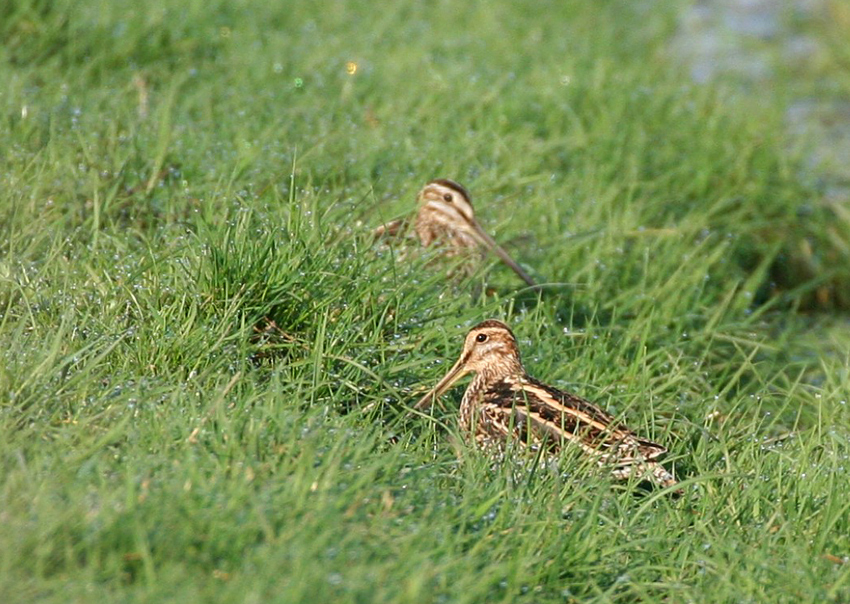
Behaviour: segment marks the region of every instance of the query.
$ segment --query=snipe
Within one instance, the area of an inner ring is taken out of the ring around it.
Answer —
[[[638,436],[610,415],[593,404],[577,396],[546,385],[528,375],[522,365],[515,335],[505,323],[491,319],[478,324],[468,332],[460,358],[432,390],[416,403],[415,409],[426,409],[462,377],[470,372],[475,374],[463,397],[460,407],[460,423],[462,430],[475,439],[479,445],[486,447],[512,439],[556,454],[563,447],[577,447],[597,460],[600,466],[609,467],[616,478],[624,479],[633,476],[666,487],[677,484],[675,477],[656,460],[667,451],[663,446]]]
[[[475,219],[470,194],[463,186],[451,180],[445,179],[437,179],[429,182],[419,192],[417,198],[418,207],[414,222],[414,231],[423,246],[443,245],[446,254],[451,256],[484,248],[493,252],[529,286],[536,287],[536,283],[480,226]],[[373,230],[376,237],[390,236],[395,237],[406,234],[409,229],[409,219],[396,219]]]

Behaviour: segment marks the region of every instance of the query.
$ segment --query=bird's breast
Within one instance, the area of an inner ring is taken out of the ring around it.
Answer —
[[[415,229],[423,246],[429,246],[433,244],[446,245],[448,254],[456,250],[478,248],[478,243],[475,238],[459,226],[425,216],[417,219]]]

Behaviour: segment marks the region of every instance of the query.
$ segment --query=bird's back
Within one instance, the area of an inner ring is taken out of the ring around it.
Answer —
[[[464,396],[467,409],[461,411],[461,421],[466,423],[466,428],[475,430],[479,441],[483,439],[518,439],[530,445],[542,446],[554,452],[572,443],[605,464],[626,465],[640,461],[650,461],[667,452],[663,446],[639,437],[609,414],[587,400],[544,384],[529,376],[504,378],[470,394],[469,400]]]

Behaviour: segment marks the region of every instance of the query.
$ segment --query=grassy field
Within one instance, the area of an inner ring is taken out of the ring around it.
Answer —
[[[850,600],[850,332],[850,212],[826,201],[784,141],[782,94],[728,95],[722,86],[693,86],[668,52],[677,3],[611,2],[330,3],[154,0],[150,2],[13,0],[0,7],[0,539],[0,602],[580,602],[845,602]],[[684,481],[684,498],[621,485],[568,454],[557,469],[515,461],[497,466],[461,440],[455,418],[462,387],[450,392],[432,422],[403,413],[455,361],[468,326],[494,316],[512,324],[532,375],[591,399],[671,450],[667,465]],[[550,284],[540,294],[522,289],[514,274],[491,259],[469,280],[446,280],[447,266],[426,255],[398,262],[394,253],[370,242],[370,228],[411,210],[418,187],[433,177],[455,178],[471,189],[480,221],[538,279]]]

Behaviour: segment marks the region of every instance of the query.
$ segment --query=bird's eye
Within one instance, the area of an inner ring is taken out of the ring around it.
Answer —
[[[488,339],[488,335],[484,333],[481,333],[476,336],[476,341],[480,343],[484,342]]]
[[[443,196],[444,200],[447,202],[452,202],[453,200],[453,195],[450,193],[445,193]]]

